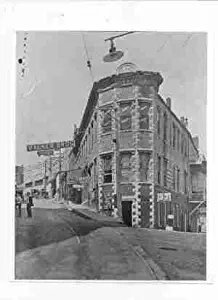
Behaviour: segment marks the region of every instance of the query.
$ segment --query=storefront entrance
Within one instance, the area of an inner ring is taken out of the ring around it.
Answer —
[[[132,225],[132,201],[122,201],[122,215],[123,221],[127,226],[131,227]]]

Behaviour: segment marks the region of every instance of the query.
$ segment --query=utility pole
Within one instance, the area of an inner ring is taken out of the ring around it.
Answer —
[[[62,170],[61,161],[61,149],[60,147],[59,154],[59,195],[61,200],[62,196],[61,198],[62,195],[61,186],[61,168]]]
[[[119,179],[119,171],[120,167],[119,152],[119,135],[118,120],[116,114],[117,111],[115,107],[114,111],[115,113],[115,119],[114,117],[115,123],[115,154],[116,172],[116,199],[114,199],[116,203],[116,207],[118,210],[118,206],[120,205],[120,196]]]
[[[47,162],[45,159],[44,164],[44,188],[46,188],[46,187],[47,181],[46,183],[47,179],[46,181],[47,173]]]

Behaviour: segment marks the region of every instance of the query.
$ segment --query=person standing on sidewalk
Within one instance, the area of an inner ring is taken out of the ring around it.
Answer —
[[[21,213],[22,199],[20,195],[18,193],[17,198],[17,202],[18,212],[18,216],[21,217]]]
[[[18,210],[18,217],[21,217],[21,198],[17,192],[15,195],[15,208],[17,212],[17,208]]]
[[[30,193],[28,193],[27,198],[27,214],[28,218],[32,218],[32,213],[33,199]]]

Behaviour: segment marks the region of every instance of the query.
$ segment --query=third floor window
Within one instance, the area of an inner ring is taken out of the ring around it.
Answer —
[[[165,111],[164,115],[163,124],[163,138],[165,142],[167,139],[167,125],[168,121],[167,118],[167,114]]]
[[[150,104],[145,102],[146,103],[141,103],[143,102],[139,103],[139,123],[140,129],[149,129],[149,112]]]
[[[128,130],[132,128],[132,123],[131,106],[132,106],[131,102],[127,103],[124,103],[120,104],[120,129],[123,130]]]
[[[112,110],[108,109],[103,111],[102,126],[102,132],[104,133],[108,132],[112,130],[112,122],[111,111]]]

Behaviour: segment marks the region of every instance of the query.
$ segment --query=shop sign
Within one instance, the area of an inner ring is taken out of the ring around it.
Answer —
[[[67,148],[74,147],[74,141],[62,141],[60,142],[53,142],[49,143],[37,144],[27,145],[27,151],[34,151],[51,150],[57,150],[63,148]]]
[[[157,202],[161,201],[168,202],[166,201],[171,201],[171,193],[158,193],[157,196]]]
[[[40,156],[50,156],[54,155],[54,151],[52,150],[45,150],[41,151],[37,151],[37,155]]]
[[[74,183],[73,188],[80,189],[84,188],[83,187],[83,185],[79,185],[75,184]]]
[[[168,215],[168,219],[172,219],[170,220],[174,219],[174,215],[170,214]]]

